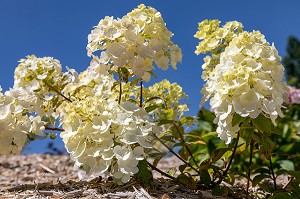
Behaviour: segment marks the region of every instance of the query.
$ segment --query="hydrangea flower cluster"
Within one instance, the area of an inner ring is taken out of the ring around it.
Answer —
[[[150,80],[150,72],[153,68],[153,62],[160,68],[166,70],[170,64],[175,69],[178,62],[181,61],[182,57],[181,49],[171,41],[172,34],[166,27],[161,14],[151,7],[147,7],[142,4],[135,9],[120,19],[115,19],[112,17],[107,17],[101,20],[97,26],[93,29],[88,37],[88,46],[87,44],[88,55],[92,56],[95,51],[102,50],[100,58],[101,62],[105,64],[109,63],[112,64],[111,71],[118,72],[121,67],[125,68],[130,72],[146,81]]]
[[[98,173],[106,172],[112,174],[118,182],[127,183],[131,176],[138,172],[137,166],[139,161],[145,158],[145,153],[144,148],[151,148],[151,134],[156,127],[150,120],[145,110],[132,103],[127,101],[119,105],[116,101],[104,99],[100,94],[99,96],[86,96],[85,98],[64,104],[63,108],[64,110],[61,121],[62,127],[66,130],[60,134],[71,157],[76,161],[77,166],[81,166],[89,173]]]
[[[63,87],[70,81],[70,75],[62,72],[62,67],[59,61],[50,57],[37,58],[35,55],[25,57],[28,59],[22,59],[19,61],[20,63],[15,70],[14,79],[14,88],[18,90],[22,93],[22,100],[28,104],[23,104],[24,108],[27,108],[30,112],[34,112],[41,116],[49,116],[55,113],[56,103],[64,100],[63,97],[58,94],[62,92]]]
[[[205,20],[201,22],[200,21],[198,30],[194,36],[200,40],[199,44],[196,48],[195,52],[198,56],[201,52],[204,54],[210,52],[212,55],[207,55],[204,59],[204,63],[202,66],[203,71],[202,75],[202,79],[206,80],[213,76],[214,76],[213,70],[215,65],[219,63],[221,53],[222,53],[225,48],[231,41],[236,36],[243,31],[243,26],[240,22],[234,21],[227,22],[223,27],[219,27],[221,22],[218,20]]]
[[[210,104],[216,114],[216,118],[214,122],[218,124],[217,132],[220,138],[227,141],[228,144],[233,138],[235,133],[239,131],[239,125],[233,126],[232,121],[234,114],[238,114],[243,117],[256,118],[260,113],[266,117],[271,119],[274,124],[277,117],[283,115],[281,110],[284,101],[287,101],[287,93],[288,89],[286,83],[282,82],[284,74],[284,69],[280,62],[281,59],[275,47],[267,42],[263,34],[258,31],[249,32],[243,31],[232,38],[231,40],[220,55],[220,60],[218,64],[214,66],[213,71],[214,75],[210,76],[202,90],[205,102],[210,98]]]
[[[0,150],[0,154],[3,155],[17,154],[21,152],[24,146],[28,142],[27,137],[29,133],[36,135],[42,135],[43,133],[45,123],[42,121],[40,116],[27,115],[27,110],[22,107],[22,102],[18,100],[18,96],[20,95],[19,91],[15,89],[11,89],[3,94],[0,86]]]
[[[182,59],[181,49],[171,41],[172,34],[166,27],[160,13],[153,8],[141,5],[120,19],[113,19],[113,17],[107,17],[99,22],[88,37],[87,54],[92,57],[90,65],[86,70],[79,74],[75,70],[67,68],[68,72],[62,72],[62,67],[59,61],[50,57],[38,58],[34,55],[21,59],[14,76],[15,80],[13,88],[3,94],[0,87],[0,147],[5,149],[0,152],[4,154],[15,154],[20,152],[30,136],[43,135],[43,130],[57,130],[55,122],[59,120],[62,129],[59,129],[66,148],[75,162],[90,174],[95,174],[105,172],[112,175],[118,183],[127,183],[131,177],[139,171],[138,166],[139,161],[145,158],[149,149],[153,147],[152,142],[153,134],[159,134],[161,129],[157,127],[144,108],[149,105],[164,103],[165,111],[172,109],[172,118],[181,118],[183,113],[188,110],[186,104],[179,104],[178,100],[186,96],[179,85],[164,81],[148,89],[144,88],[145,97],[139,94],[140,106],[133,102],[133,97],[143,89],[137,90],[133,79],[140,81],[144,80],[149,81],[154,62],[160,68],[166,70],[170,64],[176,70],[176,64]],[[115,80],[115,73],[119,73],[125,69],[129,74],[128,78],[134,75],[139,78],[131,78],[132,82],[130,83],[121,78]],[[147,102],[142,106],[143,98],[151,96],[156,95],[161,97],[162,101]],[[92,53],[102,49],[101,55],[97,56]],[[160,115],[166,114],[157,110],[154,115]]]
[[[186,98],[188,98],[187,94],[183,92],[182,87],[176,83],[171,84],[168,80],[164,79],[164,80],[149,87],[144,89],[144,95],[145,99],[149,99],[151,100],[145,102],[145,107],[157,106],[160,108],[157,108],[150,112],[149,113],[153,118],[154,120],[166,118],[179,121],[183,116],[185,112],[189,110],[187,104],[183,103],[179,101]],[[168,116],[170,114],[171,118]],[[171,114],[169,113],[172,112]]]

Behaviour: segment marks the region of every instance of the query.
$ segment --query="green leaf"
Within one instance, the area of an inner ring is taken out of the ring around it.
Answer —
[[[175,121],[166,119],[162,119],[158,121],[158,125],[169,124],[171,124]]]
[[[195,118],[191,116],[186,116],[188,117],[183,117],[180,121],[181,125],[194,121]]]
[[[252,122],[255,128],[262,132],[266,133],[271,131],[271,126],[270,119],[269,119],[265,117],[261,114],[256,118],[254,120],[253,118]]]
[[[270,185],[268,185],[261,183],[257,185],[266,192],[268,193],[272,193],[274,190],[273,184],[272,186]]]
[[[235,179],[234,174],[230,173],[231,174],[227,174],[225,178],[225,181],[229,184],[233,186],[235,182]]]
[[[254,187],[262,181],[262,180],[270,178],[269,175],[262,174],[258,174],[260,175],[257,175],[253,178],[252,183],[253,188]]]
[[[226,196],[231,192],[230,188],[229,188],[226,186],[222,184],[219,184],[215,186],[212,190],[212,195],[221,196]]]
[[[121,67],[122,76],[125,83],[126,82],[127,84],[128,80],[130,73],[127,68],[123,67]]]
[[[178,153],[180,156],[181,157],[185,160],[188,160],[189,156],[189,153],[187,151],[185,147],[182,147],[178,152]]]
[[[172,109],[166,109],[165,111],[164,109],[165,118],[171,120],[173,119],[174,114],[174,110]]]
[[[214,163],[220,159],[228,150],[229,152],[229,149],[227,148],[221,148],[217,149],[214,151],[213,152],[211,155],[211,162]]]
[[[275,146],[275,144],[269,137],[265,136],[258,137],[258,140],[257,140],[260,144],[261,148],[260,146],[260,152],[264,154],[265,155],[267,159],[269,159]]]
[[[289,171],[293,171],[295,170],[294,163],[292,161],[288,160],[280,160],[276,162],[280,165],[281,168],[286,170]]]
[[[288,174],[294,177],[298,180],[300,180],[300,172],[298,171],[287,171]]]
[[[54,140],[55,139],[57,135],[53,133],[50,133],[50,139]]]
[[[278,193],[274,193],[276,194],[272,196],[271,199],[294,199],[294,198],[290,193],[286,192],[280,192]]]
[[[139,78],[134,78],[131,80],[131,84],[132,86],[137,84],[139,80]]]
[[[197,188],[196,183],[192,177],[193,176],[188,175],[190,174],[181,173],[176,179],[178,182],[186,187],[191,189],[195,189]]]
[[[150,75],[156,78],[157,78],[157,75],[152,71],[148,71],[146,72],[150,73]]]
[[[27,138],[31,141],[35,140],[35,134],[31,131],[27,134]]]
[[[299,199],[300,195],[300,191],[299,182],[293,181],[290,183],[291,189],[292,187],[292,192],[294,192],[298,197]]]
[[[152,164],[155,166],[157,166],[157,165],[161,159],[167,155],[169,153],[167,152],[165,153],[153,153],[149,155],[150,157],[154,158],[154,160]]]
[[[286,171],[288,170],[282,169],[278,169],[280,170],[276,171],[276,176],[282,175],[288,172]]]
[[[151,187],[153,183],[153,178],[152,173],[150,169],[146,160],[140,160],[138,164],[138,168],[139,170],[134,176],[137,181],[145,188]]]
[[[176,167],[172,167],[174,168],[169,169],[166,173],[170,175],[170,176],[174,176],[175,175],[177,170]]]
[[[238,152],[243,152],[247,149],[248,145],[245,143],[241,144],[243,145],[238,146],[237,151]]]
[[[187,164],[184,164],[179,166],[179,170],[182,174],[183,173],[187,166]]]
[[[217,132],[209,132],[211,133],[207,133],[200,137],[202,138],[202,139],[206,137],[213,136],[217,135]]]
[[[149,113],[155,110],[161,106],[159,105],[151,105],[145,108],[145,109],[147,113]]]
[[[208,186],[210,185],[212,181],[211,182],[211,177],[208,171],[208,169],[201,169],[200,172],[200,179],[201,183],[207,186]]]
[[[240,134],[241,138],[243,138],[246,142],[247,145],[251,144],[250,143],[253,138],[254,132],[254,128],[250,126],[248,125],[250,124],[244,123],[241,126]]]
[[[246,117],[242,117],[238,114],[236,113],[233,117],[232,122],[232,126],[234,126],[238,125],[246,120]]]
[[[221,158],[226,158],[227,160],[230,156],[231,158],[232,153],[233,152],[229,150],[228,152],[227,150],[227,152],[223,154]]]
[[[160,97],[156,96],[155,97],[151,97],[144,102],[147,103],[154,100],[162,100]]]

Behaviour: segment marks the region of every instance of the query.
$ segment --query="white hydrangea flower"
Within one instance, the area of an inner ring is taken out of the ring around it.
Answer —
[[[284,74],[284,69],[280,62],[281,59],[274,45],[270,45],[259,31],[247,32],[245,31],[233,37],[231,41],[220,55],[220,60],[219,64],[215,65],[210,76],[201,92],[204,94],[204,102],[210,98],[210,104],[216,115],[215,123],[218,124],[217,132],[220,138],[229,143],[239,129],[239,126],[232,126],[232,118],[235,113],[243,117],[256,118],[260,113],[271,119],[274,124],[277,117],[283,115],[281,110],[284,101],[287,101],[287,93],[288,89],[286,83],[282,82]]]
[[[153,68],[153,62],[160,68],[166,70],[170,64],[175,70],[177,63],[181,61],[182,57],[181,49],[170,40],[173,35],[166,27],[165,23],[162,18],[160,13],[153,8],[141,4],[135,9],[120,19],[115,19],[112,17],[106,17],[100,21],[98,25],[93,29],[88,37],[88,44],[87,46],[88,56],[92,56],[95,51],[102,50],[100,58],[102,64],[112,63],[111,70],[118,72],[119,68],[124,67],[130,72],[146,81],[150,81],[150,72]]]
[[[174,113],[172,118],[168,118],[171,119],[176,120],[180,120],[189,109],[187,104],[181,102],[181,100],[188,98],[187,94],[183,92],[183,90],[181,86],[176,83],[171,83],[167,80],[165,79],[160,82],[156,83],[148,88],[144,88],[144,95],[145,99],[153,99],[149,101],[146,100],[145,105],[145,107],[157,105],[160,105],[161,107],[154,110],[149,113],[153,118],[155,120],[165,118],[166,116],[164,111],[168,109],[172,109]],[[171,124],[166,125],[167,126]]]
[[[69,72],[63,74],[61,65],[59,61],[50,57],[37,58],[36,56],[32,55],[25,58],[27,59],[22,59],[19,61],[20,63],[15,70],[14,79],[14,88],[20,92],[21,94],[22,101],[27,102],[27,107],[30,112],[34,112],[41,116],[49,116],[53,114],[55,115],[54,111],[55,109],[54,101],[61,101],[65,99],[56,92],[62,92],[62,85],[66,85],[68,82],[77,81],[75,72],[73,69],[69,69],[68,68]],[[70,75],[70,73],[74,75]],[[57,100],[53,99],[57,98]]]
[[[120,104],[117,103],[118,96],[112,89],[115,81],[112,75],[108,74],[108,70],[102,70],[106,66],[101,63],[97,57],[94,57],[88,69],[79,75],[79,81],[70,84],[65,88],[64,92],[71,95],[72,102],[65,101],[58,109],[60,114],[61,124],[65,131],[60,134],[65,144],[67,150],[70,154],[71,158],[75,160],[77,166],[82,166],[85,171],[96,174],[105,172],[112,175],[116,179],[118,183],[126,183],[138,170],[137,166],[139,161],[145,158],[146,155],[144,149],[153,147],[150,143],[151,139],[151,133],[156,127],[151,121],[146,111],[133,103],[125,101]]]
[[[28,110],[21,106],[21,101],[19,101],[18,96],[19,91],[15,89],[10,89],[10,90],[0,94],[0,154],[6,155],[15,154],[19,154],[22,150],[24,146],[27,142],[27,134],[31,133],[35,135],[41,135],[44,128],[45,123],[41,120],[39,116],[35,117],[32,115],[28,117]]]

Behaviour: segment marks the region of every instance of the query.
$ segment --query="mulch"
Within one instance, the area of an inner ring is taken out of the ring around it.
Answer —
[[[162,177],[159,173],[154,173],[154,188],[147,190],[141,187],[138,183],[133,181],[122,186],[114,184],[110,179],[105,176],[89,176],[83,171],[73,166],[73,162],[68,156],[59,156],[44,154],[32,154],[30,155],[8,156],[0,156],[0,198],[84,198],[89,199],[98,198],[117,199],[121,198],[138,199],[150,199],[154,198],[165,199],[173,199],[185,198],[194,199],[202,198],[206,199],[211,198],[216,198],[223,199],[223,197],[213,196],[210,191],[197,191],[191,190]],[[161,170],[166,171],[172,167],[180,166],[179,160],[173,156],[162,160],[158,166]],[[242,198],[244,194],[237,194],[237,198]],[[237,191],[242,189],[236,186]],[[240,187],[242,186],[240,182]]]

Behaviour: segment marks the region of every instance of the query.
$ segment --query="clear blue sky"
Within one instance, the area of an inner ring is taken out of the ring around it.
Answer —
[[[93,0],[21,0],[0,0],[0,84],[4,91],[13,86],[13,74],[19,59],[34,53],[37,57],[50,56],[60,60],[63,66],[68,66],[82,72],[88,66],[90,59],[86,54],[87,36],[90,32],[92,27],[98,24],[99,20],[107,16],[121,17],[142,3],[153,7],[160,11],[168,27],[174,34],[173,41],[181,47],[183,52],[183,60],[176,71],[171,69],[166,71],[156,70],[159,77],[158,80],[165,78],[180,84],[189,96],[188,102],[191,106],[189,114],[196,115],[198,110],[201,97],[199,92],[203,84],[201,77],[201,68],[203,56],[195,56],[194,51],[198,41],[193,36],[197,30],[198,23],[204,19],[219,19],[224,23],[231,20],[241,21],[247,31],[260,30],[270,43],[274,42],[281,56],[284,56],[288,36],[293,35],[300,38],[300,1],[261,1],[256,0],[248,1],[236,0],[232,1],[170,0],[151,0],[146,1],[134,0],[113,0],[109,1]],[[38,142],[33,145],[31,143],[29,153],[45,151],[46,142]],[[57,145],[62,148],[62,144],[58,139]]]

